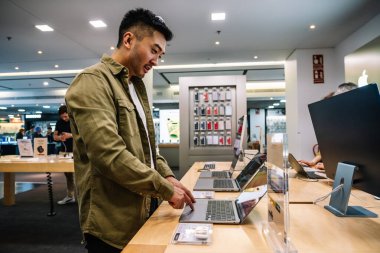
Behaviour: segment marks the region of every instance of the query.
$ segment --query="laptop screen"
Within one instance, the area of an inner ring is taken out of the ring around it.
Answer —
[[[260,186],[255,188],[250,191],[246,191],[240,194],[239,198],[236,200],[236,204],[239,214],[241,222],[245,220],[245,219],[254,208],[259,202],[264,195],[266,194],[267,190],[267,185],[262,185]],[[263,168],[265,168],[264,165]]]
[[[236,179],[237,182],[240,188],[243,189],[244,187],[253,176],[260,167],[264,162],[264,155],[260,154],[261,155],[256,155],[246,166],[238,176]]]

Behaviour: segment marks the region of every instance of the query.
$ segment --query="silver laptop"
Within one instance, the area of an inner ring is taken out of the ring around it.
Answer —
[[[180,218],[180,222],[197,223],[211,223],[234,224],[241,224],[258,203],[267,191],[267,185],[263,185],[258,187],[253,191],[242,192],[238,198],[234,200],[223,200],[197,199],[197,201],[194,205],[194,211],[188,206],[185,207],[183,212]],[[267,168],[263,166],[262,168]]]
[[[314,172],[318,171],[309,167],[303,166],[302,166],[290,152],[288,155],[288,160],[290,164],[291,167],[300,175],[310,179],[325,179],[327,178],[319,175],[318,175]]]
[[[194,186],[193,190],[198,191],[196,190],[215,191],[242,191],[249,182],[253,177],[260,167],[264,164],[265,160],[265,156],[261,154],[255,156],[246,166],[238,176],[236,179],[228,178],[223,179],[213,178],[199,178]]]
[[[234,156],[234,158],[232,162],[229,170],[219,171],[202,171],[199,176],[201,178],[231,178],[237,164],[239,156]]]

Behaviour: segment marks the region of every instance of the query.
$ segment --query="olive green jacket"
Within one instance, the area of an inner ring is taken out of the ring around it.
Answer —
[[[145,111],[155,170],[151,169],[150,165],[151,161],[147,136],[141,119],[130,96],[128,86],[128,70],[108,56],[103,56],[99,63],[86,69],[77,76],[70,86],[65,97],[71,122],[71,126],[74,142],[74,159],[75,177],[78,199],[81,229],[83,233],[90,233],[110,245],[119,248],[123,248],[135,234],[145,222],[148,215],[147,204],[150,196],[159,197],[168,201],[174,193],[173,186],[164,178],[173,174],[163,157],[156,154],[155,143],[154,125],[145,87],[141,79],[136,77],[131,80],[134,85],[137,94]]]

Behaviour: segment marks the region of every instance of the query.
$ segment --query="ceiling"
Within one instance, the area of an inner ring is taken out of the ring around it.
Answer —
[[[322,0],[316,1],[294,0],[233,0],[194,0],[190,1],[180,0],[106,0],[0,0],[0,73],[59,70],[77,70],[96,63],[103,53],[111,54],[110,46],[116,46],[118,26],[122,17],[129,9],[139,7],[147,8],[164,18],[174,34],[174,39],[168,43],[163,65],[267,61],[283,61],[297,48],[332,48],[380,12],[380,0]],[[4,97],[1,93],[9,91],[21,91],[48,92],[29,105],[42,104],[51,92],[68,88],[74,74],[44,76],[0,77],[0,99],[0,104],[11,99],[22,103],[17,92],[10,98]],[[246,74],[248,80],[277,80],[283,78],[283,68],[270,67],[254,67],[180,70],[166,69],[154,70],[154,85],[158,87],[178,83],[178,77],[195,75]],[[211,12],[226,12],[226,21],[210,21]],[[97,30],[90,25],[89,20],[101,19],[109,26]],[[39,24],[47,24],[54,28],[54,32],[42,32],[33,27]],[[59,103],[63,102],[63,96],[51,95]],[[317,25],[315,30],[309,30],[311,24]],[[220,41],[220,45],[215,45],[216,40]],[[42,82],[49,82],[46,87]],[[38,49],[44,53],[38,54]],[[255,54],[259,59],[254,59]],[[55,68],[56,63],[60,68]],[[15,70],[16,65],[20,70]]]

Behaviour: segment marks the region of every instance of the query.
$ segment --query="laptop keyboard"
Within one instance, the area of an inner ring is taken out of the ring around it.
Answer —
[[[215,163],[208,163],[204,164],[204,165],[203,169],[206,170],[216,169],[215,168]]]
[[[236,220],[236,218],[233,211],[233,203],[230,201],[218,200],[214,200],[212,201],[208,201],[208,203],[206,215],[206,220],[228,221],[232,221]]]
[[[212,177],[225,178],[227,178],[227,173],[223,171],[215,171],[211,173],[212,175]]]
[[[233,184],[231,180],[215,179],[213,185],[214,188],[234,188],[233,185]]]

